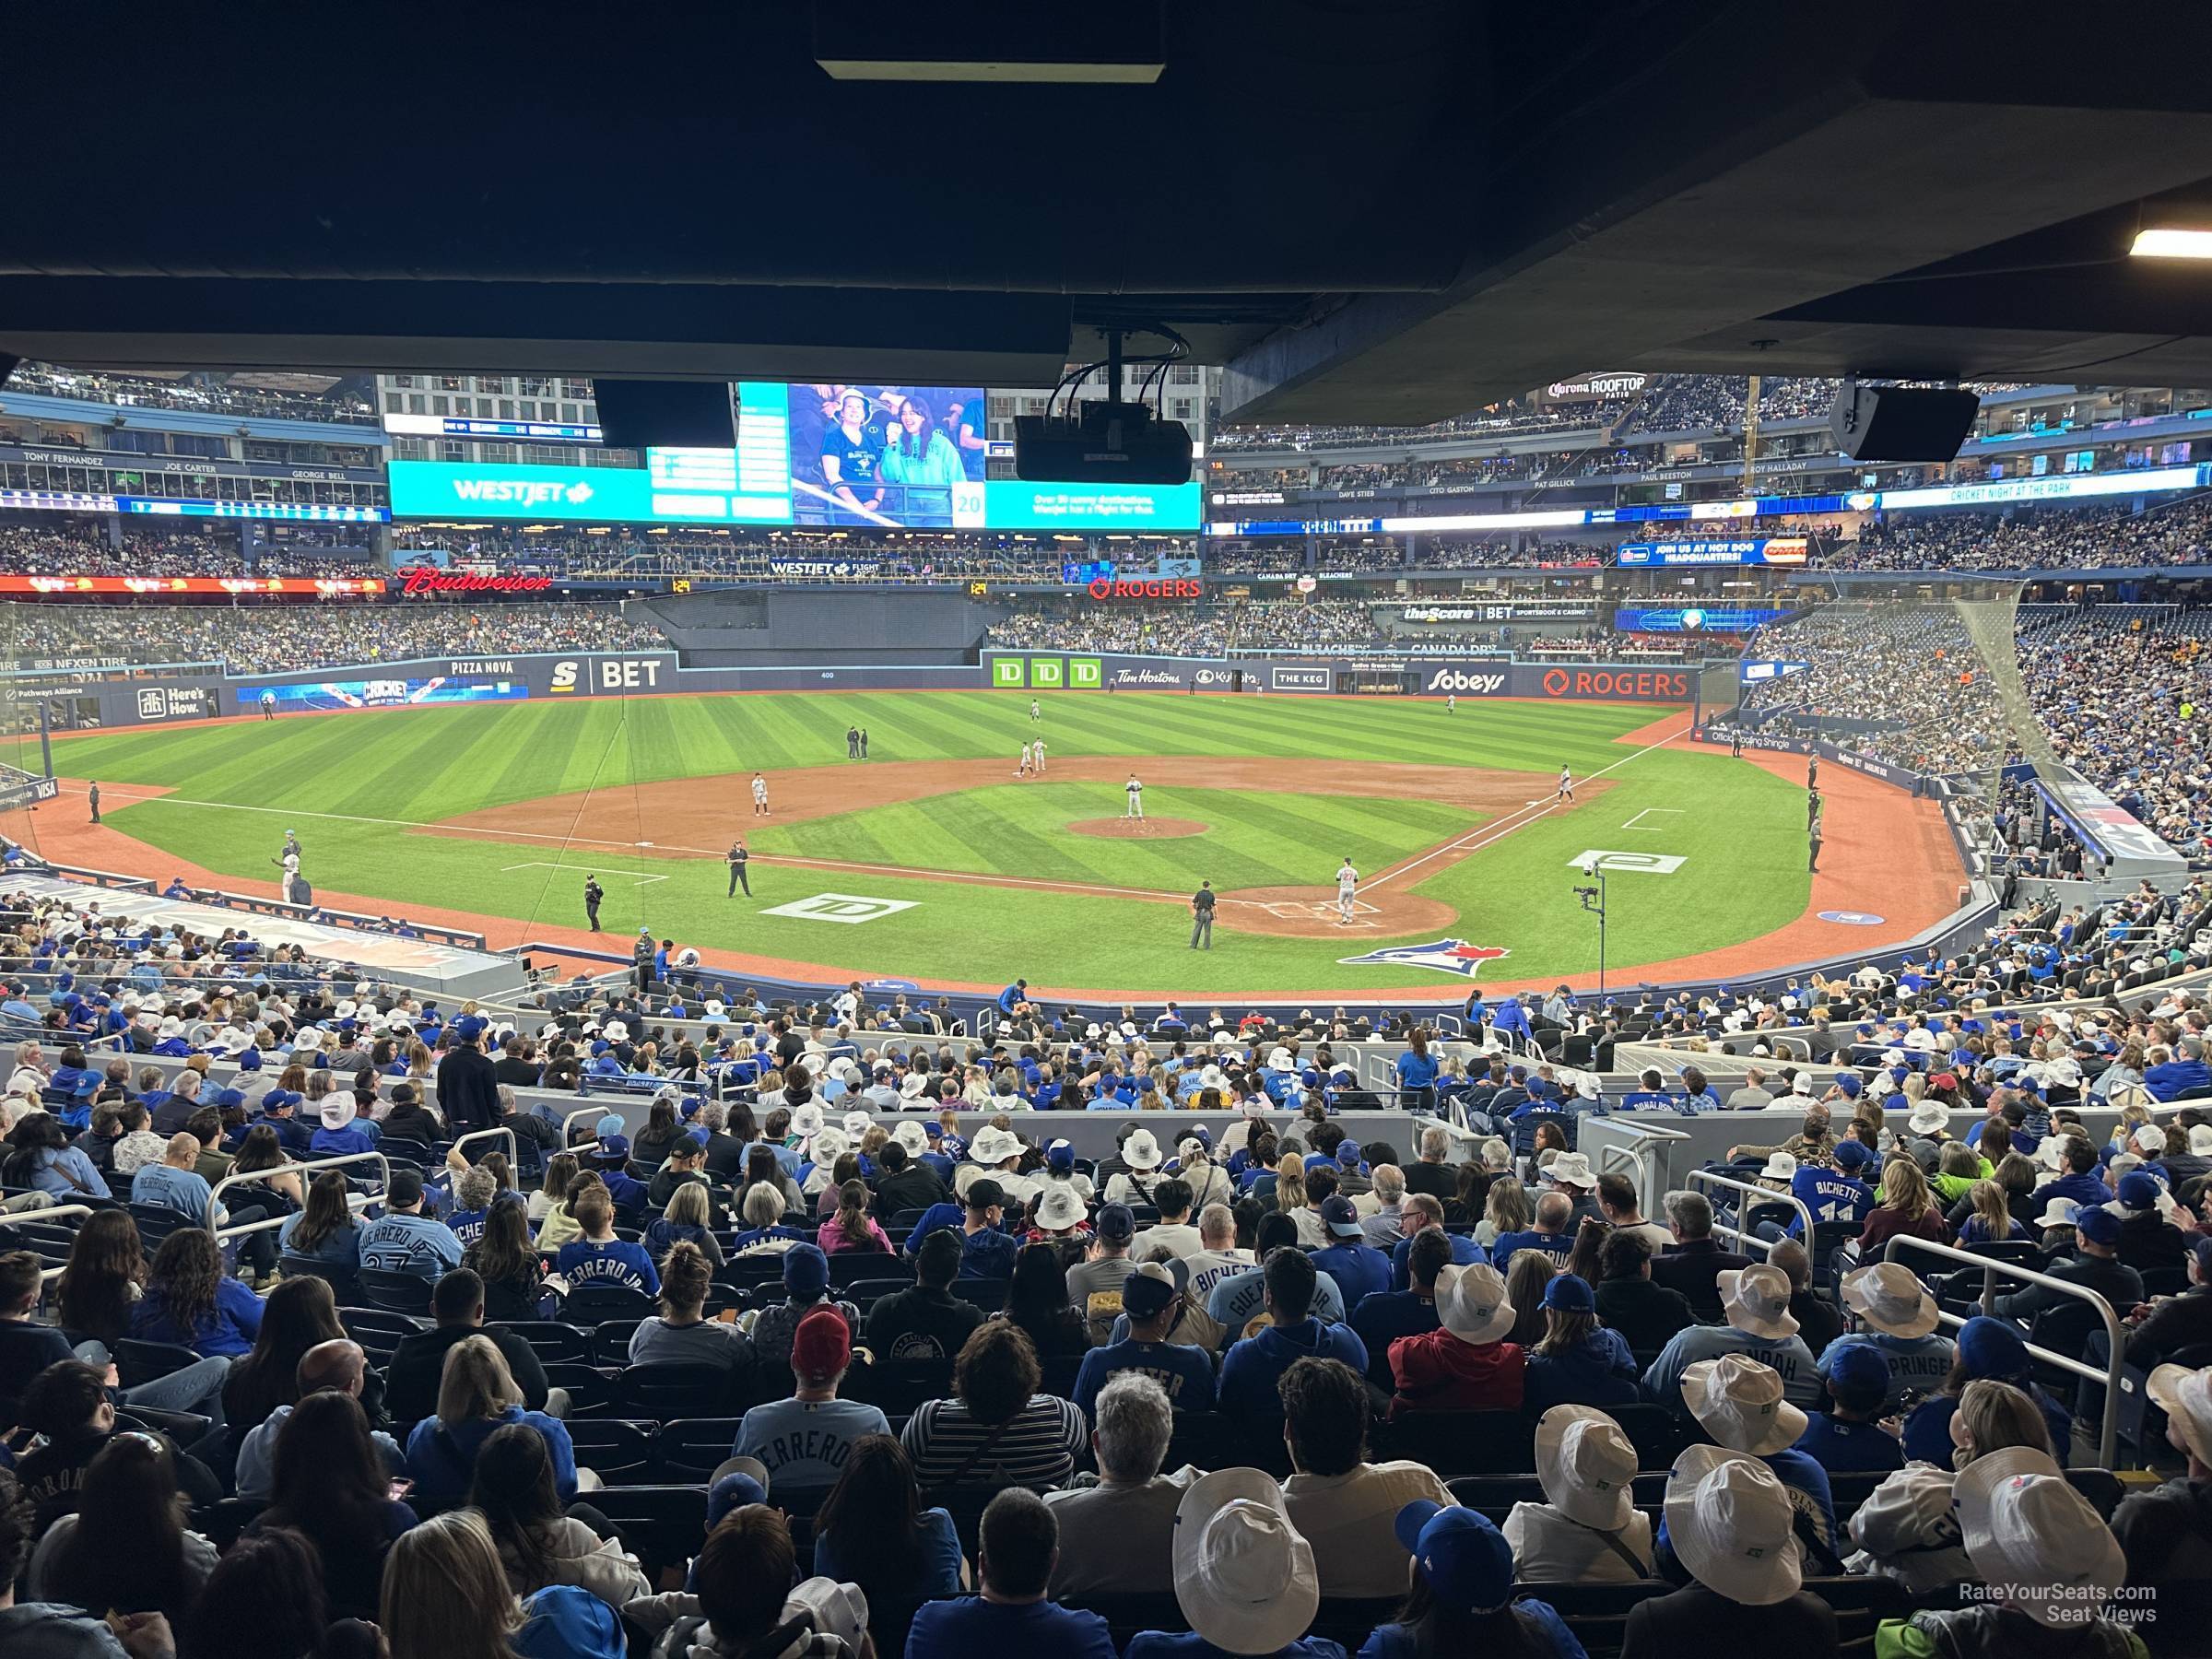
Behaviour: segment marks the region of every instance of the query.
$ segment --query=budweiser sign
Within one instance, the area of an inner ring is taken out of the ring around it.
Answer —
[[[1086,591],[1091,598],[1100,600],[1127,598],[1145,599],[1197,599],[1203,595],[1203,583],[1196,579],[1172,578],[1125,580],[1101,579],[1091,580]]]
[[[429,566],[405,567],[396,571],[404,596],[453,593],[513,594],[544,592],[552,588],[555,580],[548,576],[512,574],[488,574],[447,571]]]

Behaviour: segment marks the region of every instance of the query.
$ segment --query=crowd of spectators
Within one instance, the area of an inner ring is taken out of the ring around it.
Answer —
[[[1837,604],[1759,628],[1746,641],[1748,656],[1806,665],[1747,688],[1742,704],[1748,727],[1775,735],[1822,735],[1841,746],[1920,772],[1943,774],[1987,771],[2003,763],[2014,747],[1991,678],[1962,622],[1951,612],[1891,605]]]
[[[2116,606],[2089,608],[2053,606],[2022,607],[2016,642],[2022,680],[2054,753],[2189,858],[2212,858],[2212,762],[2197,723],[2208,711],[2196,700],[2207,640],[2212,640],[2212,608]]]
[[[2196,496],[2144,512],[2124,504],[2025,507],[2002,514],[1964,512],[1900,512],[1868,520],[1855,540],[1838,544],[1823,561],[1842,569],[1994,571],[2157,567],[2203,563],[2212,549],[2212,497]]]
[[[378,574],[379,567],[362,554],[282,544],[265,546],[248,565],[236,528],[124,528],[121,547],[112,545],[104,521],[92,517],[56,519],[57,515],[43,513],[0,520],[0,574],[235,577],[241,576],[335,577]]]
[[[16,605],[0,611],[0,628],[19,661],[223,664],[233,674],[268,673],[412,659],[570,651],[669,649],[669,641],[656,628],[629,616],[620,605],[558,602],[497,605],[416,600],[401,604],[352,601],[302,606],[214,606]]]
[[[338,379],[321,391],[253,385],[241,376],[199,371],[171,380],[80,371],[27,360],[17,367],[8,382],[13,389],[114,405],[356,425],[376,425],[378,418],[367,382],[358,377]]]
[[[1249,650],[1330,650],[1391,643],[1379,630],[1369,604],[1353,600],[1253,599],[1226,604],[1077,609],[1072,612],[1053,600],[1026,601],[989,629],[986,644],[1011,648],[1114,652],[1211,657]]]

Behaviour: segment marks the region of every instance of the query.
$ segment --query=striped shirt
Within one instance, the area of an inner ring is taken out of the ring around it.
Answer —
[[[1088,1446],[1088,1430],[1081,1410],[1068,1399],[1035,1394],[1006,1426],[978,1423],[959,1400],[942,1399],[924,1402],[902,1429],[901,1442],[913,1464],[917,1483],[925,1489],[947,1485],[1019,1485],[1041,1491],[1059,1486],[1072,1475],[1075,1461]]]

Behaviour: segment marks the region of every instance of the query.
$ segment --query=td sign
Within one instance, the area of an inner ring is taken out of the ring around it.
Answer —
[[[1080,657],[998,655],[991,659],[991,685],[995,688],[1030,689],[1099,689],[1104,686],[1103,664],[1100,657]]]

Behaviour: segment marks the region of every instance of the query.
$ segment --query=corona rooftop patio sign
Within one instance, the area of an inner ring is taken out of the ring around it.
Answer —
[[[404,567],[397,571],[403,596],[452,593],[512,594],[546,592],[552,588],[555,580],[547,575],[494,574],[447,571],[429,566]]]

